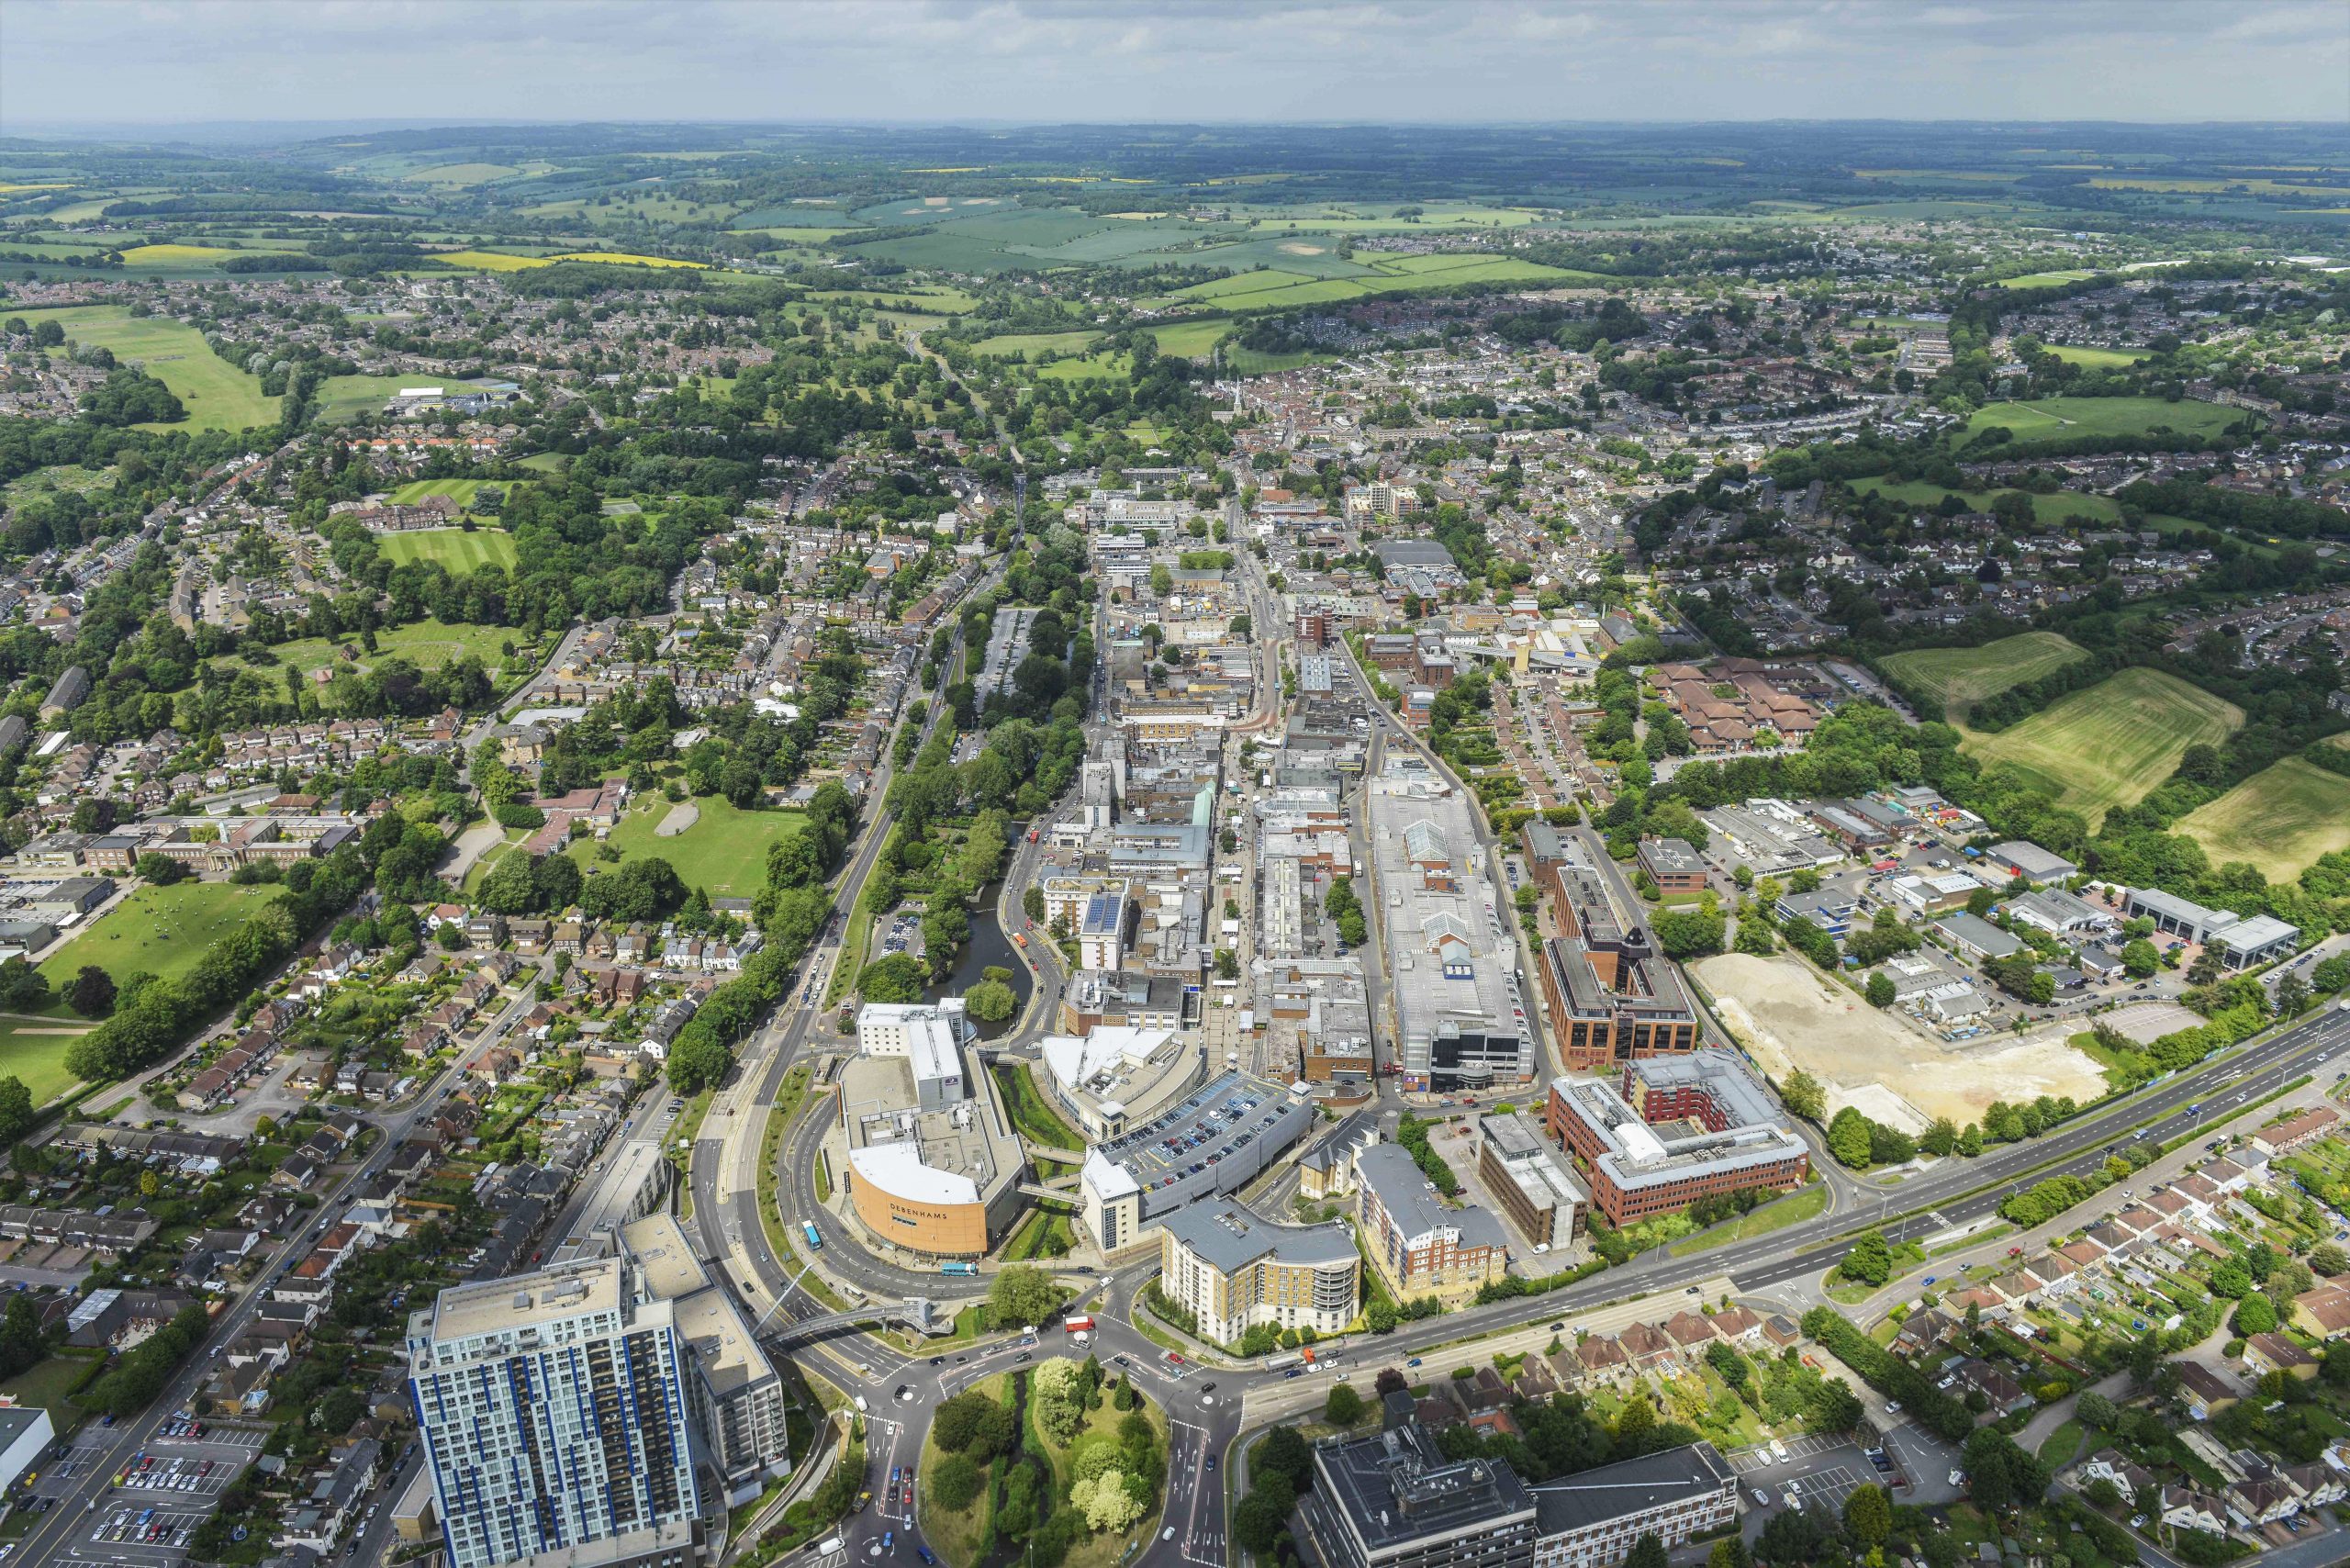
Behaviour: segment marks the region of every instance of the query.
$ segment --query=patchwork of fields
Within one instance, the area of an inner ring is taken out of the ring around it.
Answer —
[[[2189,745],[2218,743],[2243,724],[2244,714],[2235,705],[2158,670],[2129,668],[2095,686],[2067,695],[2028,719],[1997,734],[1965,731],[1963,748],[1986,765],[2006,764],[2048,790],[2060,804],[2081,812],[2094,829],[2112,805],[2135,803],[2169,777]]]
[[[1884,665],[1908,683],[1936,696],[1953,722],[1963,719],[1968,708],[2014,686],[2039,678],[2086,655],[2086,652],[2059,633],[2034,631],[2002,639],[1977,647],[1915,650],[1886,656]]]
[[[2322,856],[2350,847],[2350,778],[2326,770],[2299,756],[2277,762],[2178,821],[2172,830],[2201,844],[2215,864],[2244,860],[2255,866],[2271,881],[2288,881]]]

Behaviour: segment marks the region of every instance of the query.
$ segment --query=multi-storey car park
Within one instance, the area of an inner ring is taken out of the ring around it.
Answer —
[[[1236,1070],[1225,1070],[1145,1125],[1089,1150],[1080,1173],[1081,1213],[1088,1233],[1104,1252],[1114,1253],[1149,1239],[1141,1233],[1163,1216],[1200,1198],[1231,1193],[1268,1168],[1311,1126],[1315,1113],[1310,1101],[1275,1083]]]

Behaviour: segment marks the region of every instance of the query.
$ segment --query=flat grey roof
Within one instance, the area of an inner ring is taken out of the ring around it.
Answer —
[[[1548,1538],[1589,1529],[1713,1493],[1734,1482],[1733,1470],[1711,1443],[1703,1441],[1610,1464],[1533,1487],[1539,1537]]]
[[[1370,1553],[1380,1553],[1420,1539],[1531,1519],[1536,1501],[1507,1462],[1484,1458],[1450,1463],[1417,1421],[1371,1437],[1348,1441],[1326,1442],[1315,1450],[1323,1494]]]
[[[1192,1203],[1162,1216],[1158,1223],[1192,1251],[1227,1275],[1270,1255],[1279,1262],[1301,1266],[1319,1266],[1355,1262],[1359,1256],[1351,1235],[1341,1226],[1289,1226],[1267,1223],[1236,1203],[1215,1199]]]

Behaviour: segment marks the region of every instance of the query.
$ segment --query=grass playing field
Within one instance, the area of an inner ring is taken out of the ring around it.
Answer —
[[[64,1065],[64,1054],[71,1042],[95,1025],[68,1015],[53,1022],[31,1023],[15,1019],[0,1021],[0,1076],[15,1076],[26,1085],[34,1104],[39,1107],[81,1082]]]
[[[1973,704],[2085,656],[2085,651],[2058,633],[2035,631],[2002,639],[1975,647],[1914,650],[1886,657],[1884,664],[1908,682],[1938,697],[1952,720],[1962,720]]]
[[[1966,733],[1964,748],[1987,765],[2007,763],[2052,790],[2060,804],[2082,812],[2094,828],[2112,804],[2134,803],[2168,778],[2189,745],[2218,743],[2244,722],[2244,713],[2232,703],[2159,671],[2131,667],[2093,687],[2065,696],[2039,713],[1998,734]]]
[[[148,373],[161,379],[185,403],[188,417],[179,424],[151,428],[238,431],[274,423],[278,419],[278,398],[263,396],[257,378],[215,356],[197,330],[163,317],[132,318],[125,306],[96,306],[40,312],[38,319],[56,321],[74,342],[108,348],[120,360],[140,362]]]
[[[676,836],[661,837],[655,832],[674,805],[655,793],[640,799],[612,831],[607,842],[621,851],[623,866],[631,858],[652,855],[666,860],[688,887],[701,887],[711,896],[752,896],[765,884],[767,846],[804,823],[805,817],[797,812],[742,812],[716,795],[691,801],[699,812],[694,825]],[[576,842],[567,851],[586,868],[606,865],[596,858],[594,840]]]
[[[2242,409],[2186,399],[2175,403],[2159,398],[2059,398],[2027,402],[1998,402],[1977,410],[1965,428],[1962,441],[1995,426],[2011,430],[2018,440],[2136,435],[2163,427],[2191,435],[2214,435],[2245,416]]]
[[[230,883],[188,881],[165,887],[140,886],[78,937],[63,946],[38,967],[58,992],[70,986],[83,966],[94,964],[107,970],[118,983],[135,972],[145,971],[169,980],[189,972],[214,943],[223,938],[279,890],[266,885],[242,886]],[[72,1022],[61,1002],[57,1010]]]
[[[2288,881],[2322,855],[2350,847],[2350,778],[2328,771],[2299,756],[2278,762],[2181,819],[2172,830],[2200,842],[2214,862],[2248,861],[2272,881]]]
[[[2012,289],[2028,289],[2052,287],[2080,281],[2097,275],[2095,272],[2084,268],[2034,273],[2001,280],[2001,286]]]
[[[325,426],[343,424],[361,415],[380,412],[397,389],[417,384],[417,377],[355,375],[328,377],[318,389],[315,420]]]
[[[2123,368],[2151,356],[2151,351],[2137,349],[2116,349],[2064,345],[2049,345],[2049,352],[2064,362],[2094,369],[2111,369]]]
[[[407,532],[379,536],[377,543],[383,554],[397,566],[415,561],[435,561],[453,575],[463,576],[487,563],[510,570],[517,561],[513,536],[500,529],[484,528],[472,531],[453,528]]]

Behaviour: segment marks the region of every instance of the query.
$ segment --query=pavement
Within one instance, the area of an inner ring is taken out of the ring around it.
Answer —
[[[106,1428],[89,1421],[73,1434],[74,1450],[82,1462],[55,1493],[57,1505],[36,1518],[18,1541],[23,1562],[34,1563],[126,1563],[162,1568],[185,1559],[178,1547],[89,1539],[118,1507],[145,1494],[113,1489],[113,1477],[135,1453],[187,1451],[187,1446],[156,1439],[161,1425],[189,1406],[221,1349],[234,1341],[252,1322],[266,1292],[285,1270],[300,1260],[341,1212],[342,1200],[391,1148],[404,1140],[411,1127],[435,1112],[461,1079],[453,1062],[405,1110],[370,1119],[382,1135],[368,1155],[323,1193],[313,1216],[265,1258],[264,1266],[216,1317],[201,1343],[172,1375],[162,1394],[140,1415]],[[504,1008],[480,1037],[485,1044],[500,1039],[535,1005],[534,983]],[[379,1562],[389,1535],[390,1513],[385,1509],[361,1534],[356,1562]],[[408,1472],[397,1464],[389,1467],[379,1495],[393,1497]],[[199,1518],[210,1511],[209,1501],[194,1492],[174,1492]],[[158,1521],[167,1505],[148,1497],[159,1510]]]

